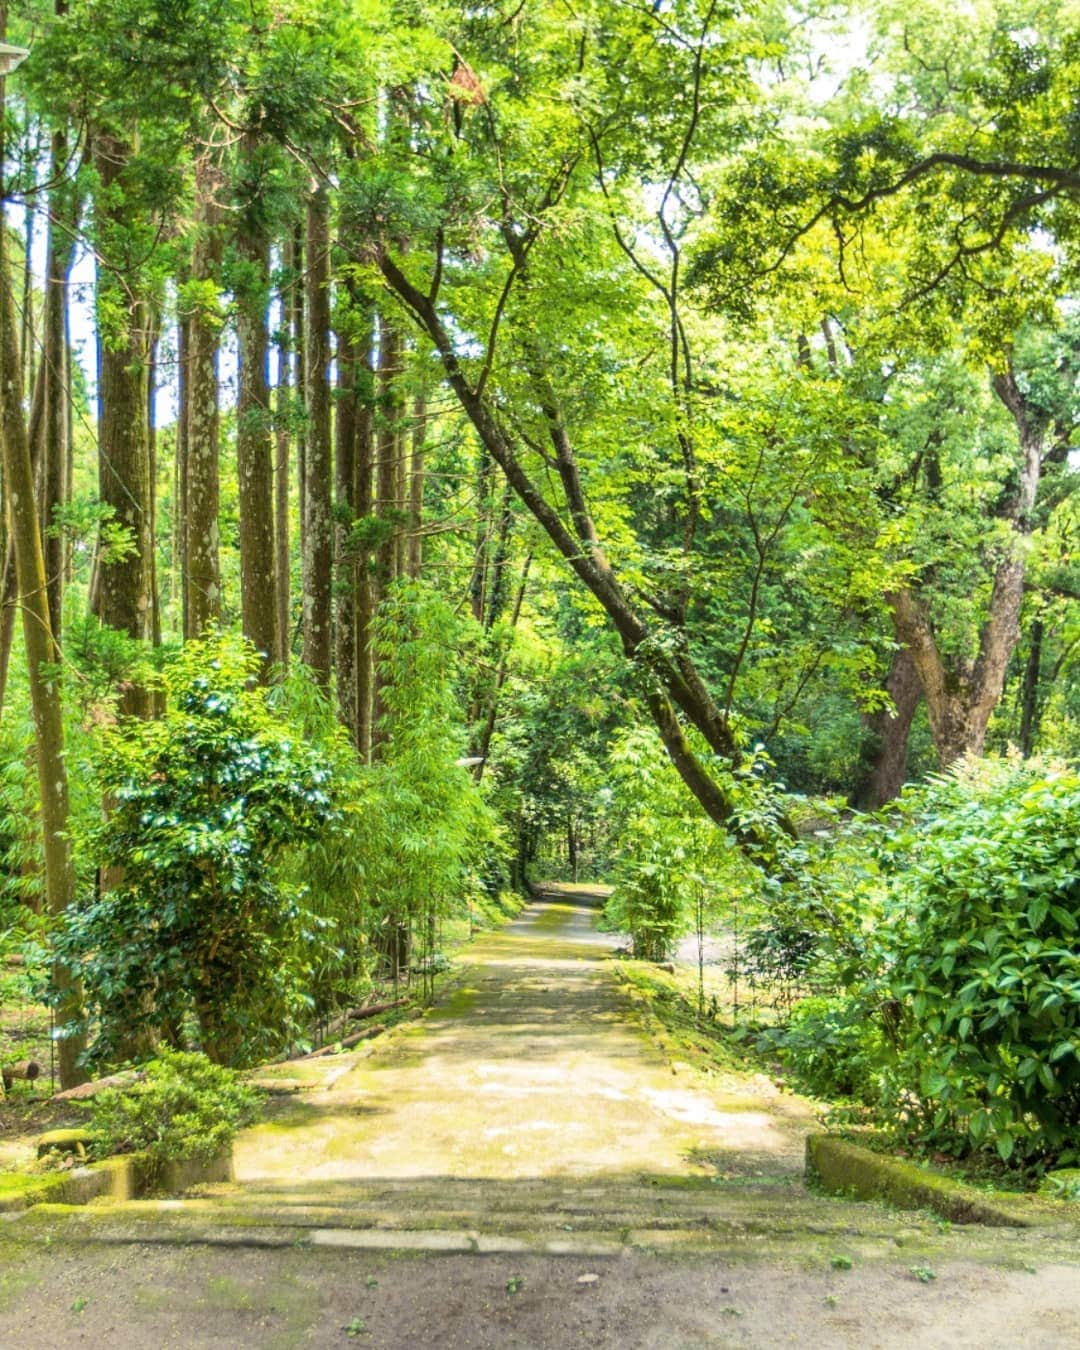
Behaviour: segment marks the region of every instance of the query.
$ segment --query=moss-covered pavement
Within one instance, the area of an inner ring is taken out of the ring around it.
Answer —
[[[663,1055],[615,980],[609,941],[595,932],[595,896],[552,888],[517,921],[474,942],[461,977],[428,1015],[351,1054],[280,1067],[277,1075],[297,1091],[272,1100],[267,1120],[237,1141],[235,1180],[180,1199],[82,1207],[40,1205],[0,1225],[0,1345],[35,1347],[111,1337],[117,1345],[331,1345],[361,1336],[372,1345],[1066,1345],[1080,1343],[1080,1254],[1069,1226],[1032,1231],[952,1226],[928,1216],[809,1193],[802,1178],[803,1140],[815,1122],[808,1106],[752,1074],[705,1077]]]

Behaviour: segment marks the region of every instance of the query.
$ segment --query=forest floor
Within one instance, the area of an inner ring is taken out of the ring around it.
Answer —
[[[462,973],[426,1016],[351,1054],[277,1067],[279,1086],[265,1120],[236,1143],[236,1184],[208,1187],[191,1197],[65,1212],[46,1205],[0,1226],[0,1346],[22,1350],[108,1341],[124,1347],[328,1346],[353,1342],[374,1347],[1071,1346],[1080,1340],[1080,1254],[1050,1233],[951,1227],[936,1219],[811,1194],[802,1182],[802,1139],[815,1122],[812,1107],[750,1072],[703,1072],[662,1052],[644,1006],[625,995],[609,940],[595,931],[596,896],[585,888],[551,887],[515,921],[471,944]]]

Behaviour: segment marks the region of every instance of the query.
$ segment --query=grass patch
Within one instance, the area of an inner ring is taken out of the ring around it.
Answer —
[[[711,1071],[744,1072],[748,1069],[759,1070],[764,1066],[751,1060],[740,1029],[707,1014],[699,1020],[693,975],[680,972],[671,974],[645,962],[626,960],[614,967],[622,989],[644,1008],[662,1031],[666,1052],[699,1068]]]

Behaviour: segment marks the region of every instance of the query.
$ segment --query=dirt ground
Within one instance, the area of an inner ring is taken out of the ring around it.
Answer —
[[[941,1265],[932,1283],[920,1284],[901,1261],[867,1263],[840,1272],[828,1265],[630,1255],[612,1259],[490,1256],[399,1257],[374,1253],[132,1245],[12,1253],[0,1247],[0,1345],[6,1350],[49,1350],[79,1345],[134,1350],[359,1346],[380,1350],[500,1350],[505,1347],[677,1350],[713,1346],[894,1347],[1073,1347],[1080,1343],[1080,1274],[1068,1266],[1010,1273],[964,1262]]]
[[[934,1219],[811,1194],[803,1185],[799,1160],[812,1109],[756,1075],[704,1074],[665,1059],[613,979],[609,942],[595,933],[593,897],[566,889],[550,892],[502,931],[477,939],[464,977],[428,1016],[355,1053],[277,1070],[290,1094],[274,1102],[267,1121],[237,1141],[237,1183],[207,1188],[186,1199],[66,1211],[45,1207],[0,1221],[0,1348],[14,1350],[93,1345],[139,1350],[143,1347],[569,1347],[1069,1347],[1080,1345],[1080,1254],[1061,1235],[955,1228]]]

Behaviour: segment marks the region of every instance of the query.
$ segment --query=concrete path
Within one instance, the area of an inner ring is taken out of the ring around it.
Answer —
[[[612,1181],[647,1175],[712,1176],[718,1171],[788,1175],[801,1171],[803,1137],[813,1118],[805,1106],[776,1092],[761,1077],[731,1078],[722,1089],[706,1091],[697,1076],[675,1075],[645,1034],[616,985],[609,954],[614,942],[595,930],[598,896],[552,889],[511,924],[472,945],[465,982],[422,1020],[359,1056],[315,1062],[313,1088],[276,1112],[271,1123],[242,1137],[235,1152],[237,1179],[251,1187],[277,1181],[441,1177],[478,1179],[573,1178]]]

